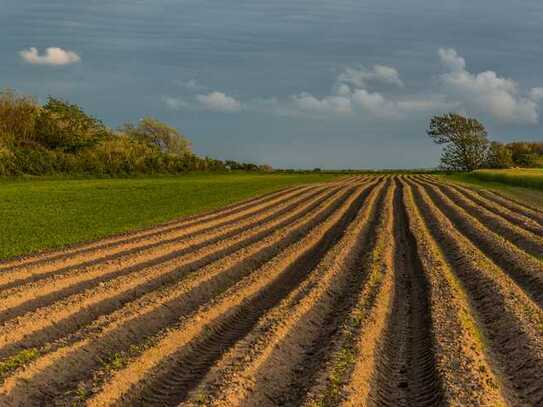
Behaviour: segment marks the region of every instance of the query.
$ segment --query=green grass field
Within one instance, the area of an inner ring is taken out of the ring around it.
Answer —
[[[332,180],[336,175],[315,174],[275,175],[247,174],[226,174],[222,175],[190,175],[175,177],[116,179],[38,179],[0,180],[0,259],[42,250],[61,247],[68,244],[95,239],[116,233],[146,227],[176,218],[212,210],[248,198],[294,184],[321,182]]]
[[[484,188],[493,190],[499,192],[504,195],[518,200],[535,207],[543,208],[543,169],[509,169],[505,170],[480,170],[470,173],[447,175],[442,176],[451,181],[467,184],[476,188]]]

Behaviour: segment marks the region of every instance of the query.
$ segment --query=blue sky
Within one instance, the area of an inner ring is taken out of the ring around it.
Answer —
[[[430,115],[450,111],[474,115],[486,125],[492,138],[505,141],[517,138],[542,140],[543,74],[543,3],[536,0],[450,0],[446,2],[414,0],[403,2],[388,0],[219,0],[0,0],[0,88],[13,88],[44,100],[49,94],[72,100],[114,127],[149,114],[180,128],[193,142],[195,152],[219,158],[268,163],[276,167],[371,168],[429,167],[437,164],[440,148],[431,144],[424,132]]]

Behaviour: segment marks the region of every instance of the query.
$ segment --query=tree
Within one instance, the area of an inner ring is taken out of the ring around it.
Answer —
[[[526,167],[536,167],[540,166],[543,159],[543,143],[527,142],[514,142],[507,145],[512,150],[512,158],[515,166]]]
[[[176,129],[151,117],[143,117],[136,126],[130,123],[125,124],[120,128],[121,132],[140,141],[157,147],[163,152],[179,156],[183,156],[191,153],[191,143],[187,138]]]
[[[47,102],[42,108],[36,122],[36,137],[38,142],[46,147],[54,149],[59,149],[70,152],[75,152],[85,147],[94,146],[107,135],[108,131],[102,122],[95,118],[87,114],[77,105],[69,103],[60,99],[49,97]]]
[[[512,150],[508,146],[498,142],[492,142],[490,145],[487,156],[487,160],[485,164],[486,167],[499,169],[510,168],[514,166],[512,155]]]
[[[487,137],[487,133],[483,125],[477,120],[473,118],[467,118],[455,113],[451,113],[440,116],[435,116],[431,119],[427,134],[432,138],[435,143],[445,145],[441,158],[441,166],[447,170],[462,171],[472,171],[481,167],[486,159],[489,142]]]

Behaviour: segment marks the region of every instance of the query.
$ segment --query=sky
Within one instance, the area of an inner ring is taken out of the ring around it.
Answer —
[[[150,115],[171,124],[191,139],[196,153],[217,158],[270,164],[277,168],[427,168],[438,164],[440,147],[433,144],[425,133],[430,116],[452,111],[476,117],[486,126],[492,140],[507,141],[518,139],[543,140],[543,3],[539,0],[450,0],[443,2],[424,0],[237,0],[0,0],[0,88],[12,88],[45,101],[49,94],[80,105],[112,127]]]

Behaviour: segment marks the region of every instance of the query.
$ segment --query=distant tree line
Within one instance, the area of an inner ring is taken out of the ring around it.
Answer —
[[[528,142],[520,141],[506,144],[495,142],[490,143],[489,158],[486,164],[490,168],[504,168],[519,167],[530,168],[543,167],[543,142]]]
[[[109,128],[96,118],[83,111],[79,106],[60,99],[49,97],[46,103],[41,105],[33,98],[10,90],[0,91],[0,176],[23,175],[84,174],[106,176],[119,176],[135,174],[177,174],[192,171],[226,171],[235,170],[272,172],[271,166],[220,160],[195,155],[191,149],[191,142],[176,129],[151,117],[145,117],[136,123],[127,123],[116,129]]]
[[[441,168],[445,170],[458,171],[471,171],[482,168],[488,168],[503,169],[517,167],[529,168],[538,167],[543,167],[543,142],[526,142],[522,141],[506,144],[489,140],[486,129],[477,119],[469,118],[453,113],[449,113],[441,116],[435,116],[431,119],[427,133],[432,139],[436,143],[444,146],[441,158]]]

